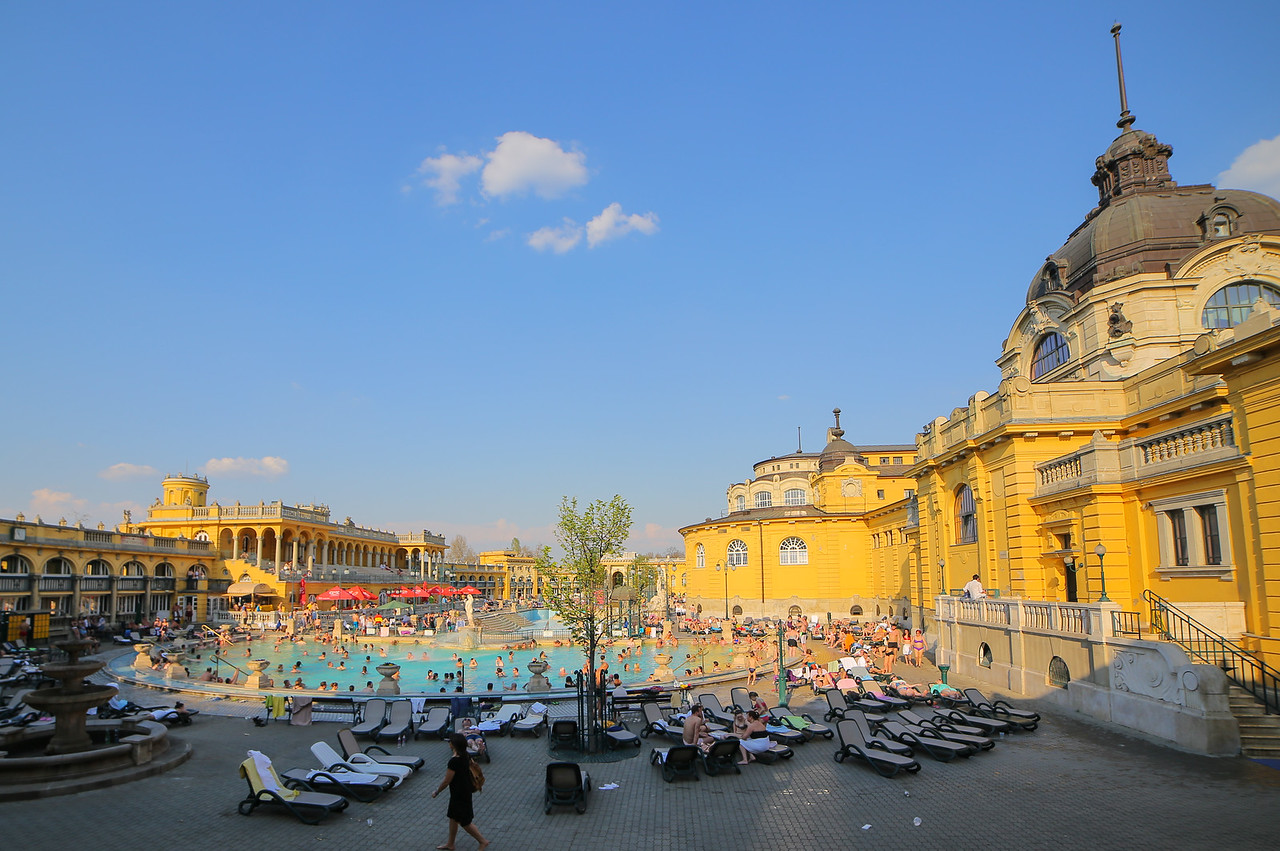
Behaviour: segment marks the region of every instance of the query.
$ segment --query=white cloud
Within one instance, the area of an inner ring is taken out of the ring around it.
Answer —
[[[211,459],[203,466],[203,472],[209,475],[234,476],[257,476],[274,478],[289,473],[289,464],[286,459],[270,456],[259,458],[228,457]]]
[[[1221,173],[1217,179],[1217,185],[1222,188],[1234,188],[1250,190],[1280,198],[1280,136],[1270,139],[1260,140],[1247,148],[1236,158],[1229,169]]]
[[[457,155],[445,153],[438,157],[426,158],[419,167],[419,172],[428,175],[423,182],[436,191],[437,204],[445,206],[457,203],[462,178],[480,169],[483,164],[482,158],[465,154]]]
[[[125,462],[121,462],[113,465],[99,472],[99,477],[110,480],[119,480],[137,478],[157,478],[159,474],[158,470],[148,465],[138,465]]]
[[[499,137],[497,147],[487,155],[489,161],[485,166],[481,176],[482,188],[487,195],[500,198],[532,192],[545,199],[559,198],[571,189],[587,184],[588,178],[584,154],[576,151],[565,151],[557,142],[522,131],[510,131]]]
[[[621,237],[633,231],[637,231],[650,236],[658,230],[658,217],[652,211],[643,215],[635,214],[623,214],[621,204],[615,202],[606,207],[602,212],[587,223],[586,230],[588,246],[593,248],[604,242]]]
[[[68,492],[59,492],[45,487],[32,492],[31,509],[36,514],[74,513],[83,509],[87,504],[86,500],[78,498]]]
[[[509,228],[502,228],[490,232],[485,239],[486,242],[494,242],[505,238],[510,235],[511,231]]]
[[[551,250],[558,254],[562,254],[572,249],[581,241],[583,234],[583,229],[571,220],[566,218],[563,225],[556,227],[543,227],[528,236],[527,244],[539,251]]]

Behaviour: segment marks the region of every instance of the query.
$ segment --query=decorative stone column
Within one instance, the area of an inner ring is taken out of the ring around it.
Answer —
[[[674,673],[669,665],[673,658],[671,655],[664,653],[659,653],[654,655],[654,659],[658,666],[653,673],[656,679],[662,681],[674,679]]]
[[[272,679],[263,672],[270,666],[269,660],[261,659],[254,659],[247,662],[247,666],[251,672],[245,682],[245,688],[256,689],[272,688],[274,684]]]
[[[151,650],[153,649],[153,645],[146,643],[138,643],[133,645],[133,648],[137,654],[133,663],[134,670],[150,670],[152,666]]]
[[[376,667],[377,672],[384,677],[378,684],[375,692],[380,695],[396,695],[400,694],[400,689],[397,680],[393,678],[400,671],[400,665],[392,663],[383,663]]]
[[[183,664],[186,654],[180,651],[164,652],[163,657],[168,664],[165,666],[165,679],[186,679],[187,675],[186,670]]]
[[[549,680],[544,675],[549,666],[546,662],[540,659],[536,659],[528,663],[527,668],[532,674],[531,678],[524,688],[528,692],[549,692],[551,687]]]

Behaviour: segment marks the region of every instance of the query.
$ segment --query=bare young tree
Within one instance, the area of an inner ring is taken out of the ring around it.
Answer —
[[[448,548],[448,561],[455,563],[470,563],[477,561],[477,556],[474,550],[469,544],[465,536],[460,534],[455,535]]]

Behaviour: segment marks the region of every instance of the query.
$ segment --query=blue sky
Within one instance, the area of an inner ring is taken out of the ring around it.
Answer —
[[[1192,3],[983,4],[796,4],[54,3],[0,5],[0,277],[10,369],[0,434],[0,514],[117,523],[122,508],[149,505],[166,471],[207,472],[218,500],[321,502],[365,525],[466,535],[478,547],[549,540],[559,498],[625,496],[635,507],[635,546],[646,551],[678,543],[677,528],[721,512],[726,485],[749,475],[752,462],[794,449],[797,425],[815,451],[836,405],[853,443],[910,443],[922,424],[998,383],[994,360],[1036,270],[1096,202],[1092,164],[1118,131],[1111,22],[1122,20],[1130,105],[1139,126],[1174,146],[1173,178],[1280,193],[1280,55],[1273,46],[1280,6],[1241,2],[1219,17]]]

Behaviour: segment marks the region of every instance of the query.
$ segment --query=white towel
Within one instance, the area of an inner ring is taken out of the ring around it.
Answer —
[[[248,754],[253,760],[264,789],[274,793],[280,793],[280,788],[276,782],[270,759],[265,754],[255,750],[249,750]]]
[[[499,732],[502,728],[502,722],[495,720],[486,720],[475,725],[475,728],[483,732]]]
[[[529,715],[542,715],[546,713],[548,708],[547,706],[539,702],[535,702],[529,707]]]
[[[411,709],[413,713],[422,713],[425,707],[425,697],[416,697],[411,699]]]

